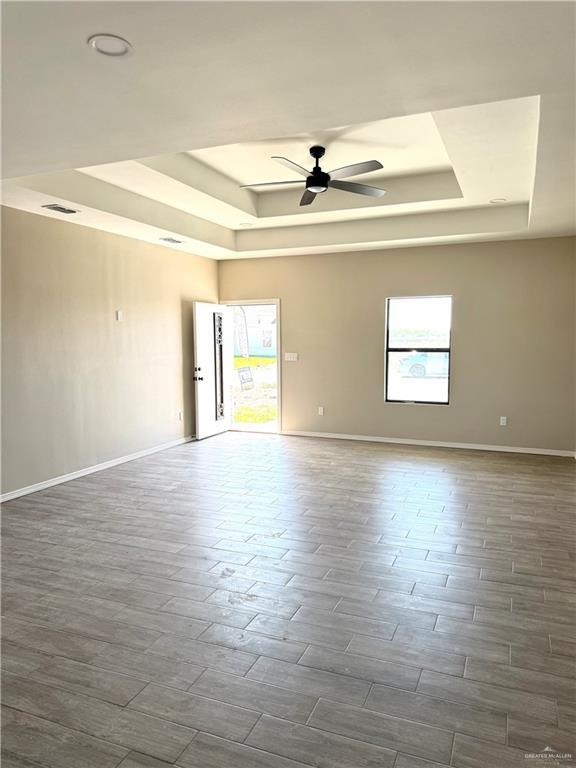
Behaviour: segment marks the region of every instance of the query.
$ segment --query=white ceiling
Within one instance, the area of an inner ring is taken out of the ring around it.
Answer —
[[[361,158],[380,159],[385,163],[384,175],[391,176],[450,168],[450,161],[431,114],[425,114],[388,119],[361,125],[346,126],[331,130],[261,141],[202,149],[189,152],[190,156],[212,167],[241,184],[299,178],[270,160],[271,156],[284,154],[305,168],[314,165],[309,153],[310,146],[320,144],[329,150],[320,163],[328,170],[348,164]]]
[[[184,241],[175,248],[214,258],[240,258],[445,242],[575,234],[575,132],[575,4],[559,2],[343,2],[333,3],[110,2],[5,2],[3,22],[4,70],[3,201],[6,205],[153,242],[168,234]],[[238,184],[302,178],[269,158],[281,154],[311,168],[310,144],[326,145],[325,170],[373,158],[382,161],[385,170],[353,179],[388,190],[383,199],[366,198],[332,189],[302,210],[298,204],[303,186],[240,189]],[[130,39],[135,54],[123,60],[100,57],[84,43],[89,35],[106,30]],[[46,211],[41,205],[59,201],[81,211],[72,217]],[[490,204],[492,198],[506,198],[503,204]]]

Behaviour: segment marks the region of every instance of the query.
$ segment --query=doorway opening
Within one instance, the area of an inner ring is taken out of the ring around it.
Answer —
[[[234,359],[232,391],[232,429],[245,431],[274,432],[279,431],[279,360],[278,356],[279,338],[279,322],[278,303],[274,301],[237,302],[231,306],[233,317],[234,341]]]

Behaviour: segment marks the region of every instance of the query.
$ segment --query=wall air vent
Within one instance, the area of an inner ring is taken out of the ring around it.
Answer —
[[[176,239],[172,237],[161,237],[160,240],[167,243],[174,244],[181,244],[184,242],[183,241]]]
[[[44,208],[57,212],[64,214],[75,214],[79,212],[78,210],[72,209],[56,203],[51,204],[47,204],[42,206]]]

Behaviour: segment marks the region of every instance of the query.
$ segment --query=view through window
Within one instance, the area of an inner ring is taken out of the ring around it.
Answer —
[[[413,402],[443,404],[449,403],[450,343],[452,298],[448,295],[427,297],[411,297],[389,298],[387,304],[386,361],[386,402]]]
[[[256,431],[276,431],[278,427],[277,337],[277,304],[245,304],[234,306],[234,382],[233,387],[234,415],[233,419],[235,428]]]

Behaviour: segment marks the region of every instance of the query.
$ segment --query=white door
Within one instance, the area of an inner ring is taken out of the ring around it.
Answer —
[[[194,301],[193,312],[194,340],[194,361],[196,438],[200,439],[226,431],[230,428],[232,404],[231,390],[233,366],[233,331],[231,311],[227,306]]]

